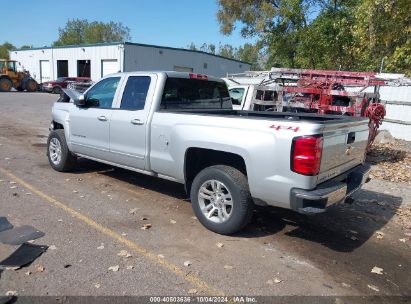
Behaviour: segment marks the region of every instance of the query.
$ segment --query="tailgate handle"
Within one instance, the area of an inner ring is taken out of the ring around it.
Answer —
[[[355,132],[350,132],[349,134],[348,132],[347,144],[350,144],[354,142],[355,140]]]

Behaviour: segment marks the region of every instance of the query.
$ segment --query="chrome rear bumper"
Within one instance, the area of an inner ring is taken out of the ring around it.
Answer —
[[[290,199],[291,205],[291,209],[295,210],[301,213],[317,213],[324,212],[328,206],[342,201],[353,194],[356,191],[365,183],[369,181],[369,176],[370,166],[365,164],[358,166],[339,176],[321,184],[312,190],[307,190],[295,188],[291,190]]]

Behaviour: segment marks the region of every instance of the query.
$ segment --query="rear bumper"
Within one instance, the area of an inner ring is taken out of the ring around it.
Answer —
[[[335,178],[334,178],[319,185],[313,190],[306,190],[295,188],[291,190],[290,198],[291,208],[292,209],[301,213],[319,213],[324,211],[329,206],[335,203],[341,202],[358,190],[365,183],[369,181],[369,177],[370,166],[364,164],[356,167]]]

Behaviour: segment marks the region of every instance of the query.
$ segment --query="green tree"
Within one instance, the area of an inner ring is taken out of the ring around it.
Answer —
[[[228,44],[226,44],[222,45],[221,42],[218,49],[218,55],[228,58],[230,58],[235,59],[236,55],[236,51],[237,51],[234,47]]]
[[[72,45],[89,43],[112,42],[126,41],[131,39],[130,33],[130,29],[119,22],[117,23],[112,21],[107,23],[95,21],[90,22],[85,19],[73,19],[67,21],[65,27],[59,29],[59,36],[58,40],[54,42],[54,46]]]
[[[301,35],[308,22],[308,17],[314,0],[263,0],[259,1],[247,0],[219,0],[219,9],[217,16],[220,23],[220,29],[222,33],[230,35],[239,21],[242,26],[241,31],[242,37],[252,37],[257,36],[265,47],[267,47],[269,55],[269,63],[273,65],[283,65],[291,67],[297,66],[296,58],[298,46],[301,40]]]
[[[381,59],[385,58],[387,68],[392,72],[404,72],[411,73],[411,68],[410,64],[411,58],[410,48],[411,20],[411,1],[407,0],[398,0],[394,1],[380,0],[363,0],[355,7],[354,14],[357,21],[353,28],[353,34],[355,38],[355,44],[353,49],[354,55],[360,65],[368,70],[379,70]]]
[[[15,49],[15,46],[8,42],[4,42],[1,46],[0,44],[0,59],[9,59],[9,51]]]
[[[200,48],[201,51],[213,54],[216,54],[216,46],[213,44],[209,44],[203,43],[203,44]]]
[[[192,41],[191,44],[187,46],[187,49],[192,50],[198,50],[196,46]]]
[[[353,36],[351,31],[351,27],[354,21],[350,6],[344,5],[338,5],[336,0],[334,5],[327,4],[314,20],[306,27],[301,32],[301,39],[296,50],[296,58],[297,66],[302,67],[325,69],[349,69],[354,68],[352,54],[353,40]]]
[[[267,58],[267,67],[277,66],[305,68],[368,70],[378,71],[382,57],[384,57],[387,71],[411,73],[411,13],[411,0],[261,0],[257,1],[249,0],[218,0],[219,8],[217,15],[222,33],[230,35],[238,26],[244,38],[256,37],[262,49],[260,56]]]
[[[238,48],[236,53],[235,56],[236,59],[247,62],[251,64],[251,70],[260,70],[262,69],[261,64],[265,64],[262,61],[262,57],[260,53],[260,46],[257,44],[254,45],[249,43],[247,43]]]

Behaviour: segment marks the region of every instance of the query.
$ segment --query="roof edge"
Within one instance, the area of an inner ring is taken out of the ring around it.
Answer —
[[[51,49],[70,48],[85,47],[104,46],[117,45],[126,44],[123,42],[104,42],[102,43],[83,44],[73,45],[53,46],[35,47],[31,48],[17,49],[10,50],[9,52],[18,51],[28,51],[32,50]]]

